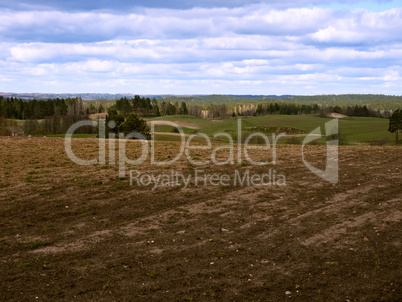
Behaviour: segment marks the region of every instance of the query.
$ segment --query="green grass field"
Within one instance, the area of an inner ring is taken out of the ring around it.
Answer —
[[[288,134],[297,133],[308,133],[320,126],[323,132],[325,123],[331,120],[331,118],[323,118],[312,115],[301,115],[297,116],[279,115],[268,115],[259,117],[242,117],[242,131],[243,135],[254,132],[263,132],[270,135],[270,130],[277,128],[280,133],[284,132]],[[388,141],[388,144],[394,144],[395,139],[395,135],[387,131],[389,122],[388,119],[359,117],[346,117],[339,120],[339,126],[340,132],[344,140],[349,144],[362,144],[379,141]],[[209,120],[198,118],[191,116],[167,116],[153,119],[148,119],[148,121],[157,120],[166,120],[179,123],[182,122],[189,122],[199,127],[198,132],[206,134],[212,138],[214,134],[224,132],[229,134],[235,139],[237,136],[237,118],[230,118],[218,120]],[[185,129],[184,133],[191,133],[188,131],[194,129]],[[168,140],[172,140],[179,139],[170,136]],[[156,139],[161,139],[166,136],[156,136]],[[299,137],[296,141],[301,141],[303,137]],[[170,131],[160,131],[163,132],[172,132]],[[267,128],[267,132],[263,131]],[[169,126],[164,126],[171,129]],[[284,138],[283,142],[287,141]]]
[[[280,143],[300,143],[303,139],[302,133],[307,134],[319,127],[324,131],[324,124],[332,119],[330,118],[323,118],[312,115],[267,115],[258,117],[241,117],[242,134],[243,138],[254,132],[261,132],[270,136],[273,132],[291,134],[298,134],[299,137],[281,139]],[[395,144],[395,135],[387,131],[388,129],[389,120],[380,118],[354,117],[339,118],[339,127],[342,138],[347,144],[365,144],[370,143],[389,144],[391,145]],[[233,140],[237,140],[237,136],[238,118],[212,119],[204,119],[186,115],[173,115],[154,118],[146,118],[147,122],[156,121],[168,121],[176,123],[181,127],[185,134],[204,133],[213,139],[215,134],[224,132],[232,136]],[[155,135],[155,140],[174,141],[179,140],[180,136],[170,135],[175,132],[171,125],[155,125],[155,132],[160,133]],[[73,138],[85,138],[96,137],[96,134],[74,134]],[[56,134],[54,135],[45,135],[48,137],[64,137],[64,134]],[[18,126],[23,127],[24,121],[17,120]],[[318,143],[323,143],[325,142],[322,138]]]
[[[180,123],[181,122],[185,122],[193,124],[199,127],[200,128],[204,128],[211,124],[211,121],[207,119],[204,119],[196,117],[189,115],[172,115],[168,116],[162,116],[154,118],[145,118],[145,120],[150,121],[168,121]]]
[[[158,125],[154,126],[154,131],[157,132],[175,133],[179,133],[177,132],[176,132],[174,127],[166,125]],[[181,128],[185,134],[192,134],[198,130],[195,129],[191,129],[183,127],[181,127]]]

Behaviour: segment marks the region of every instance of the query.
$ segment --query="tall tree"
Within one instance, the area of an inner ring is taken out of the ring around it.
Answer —
[[[135,114],[130,114],[121,125],[120,130],[126,135],[130,133],[136,132],[142,134],[146,139],[150,139],[151,137],[150,130],[145,120],[141,119]]]
[[[395,131],[396,139],[396,143],[398,143],[398,132],[402,130],[402,110],[398,110],[395,110],[392,115],[389,119],[389,127],[388,131],[392,133],[394,133]]]
[[[188,110],[185,102],[181,102],[180,108],[179,110],[179,114],[183,114],[186,115],[188,114]]]
[[[173,104],[169,102],[168,102],[166,106],[166,115],[175,115],[176,113],[176,106]]]
[[[119,114],[118,114],[117,110],[115,110],[111,108],[109,108],[108,111],[108,113],[106,117],[106,133],[107,137],[109,132],[119,133],[121,130],[121,126],[125,119],[123,115]]]

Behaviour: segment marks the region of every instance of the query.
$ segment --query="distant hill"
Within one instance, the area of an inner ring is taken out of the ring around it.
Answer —
[[[110,93],[62,93],[58,94],[48,93],[8,93],[0,92],[0,96],[2,96],[5,98],[11,98],[11,97],[23,99],[24,100],[41,99],[72,98],[80,97],[84,100],[112,100],[119,99],[123,97],[128,97],[132,98],[136,95],[132,93],[108,94]],[[169,96],[167,95],[140,95],[143,96],[153,98],[159,98]]]
[[[228,105],[241,104],[255,104],[273,102],[281,102],[318,104],[326,106],[362,106],[366,105],[379,110],[393,110],[402,108],[402,96],[396,96],[376,94],[350,94],[328,95],[314,95],[310,96],[290,95],[233,95],[229,94],[221,95],[216,94],[206,95],[199,94],[191,95],[180,95],[152,94],[148,95],[140,94],[141,97],[146,97],[158,99],[171,103],[180,102],[185,102],[188,104],[205,106],[209,104],[224,104]],[[60,94],[42,93],[4,93],[0,92],[0,96],[4,98],[9,98],[13,97],[25,100],[40,99],[44,100],[49,99],[54,99],[58,98],[63,99],[80,97],[82,99],[87,101],[102,100],[108,101],[109,100],[113,102],[123,97],[132,98],[136,95],[133,93],[121,93],[117,94],[101,93],[64,93]]]
[[[130,98],[134,97],[135,93],[120,93],[116,94],[102,93],[62,93],[58,94],[48,93],[8,93],[0,92],[0,96],[2,96],[5,98],[12,98],[10,97],[19,98],[25,100],[39,99],[74,98],[79,97],[85,100],[112,100],[119,99],[123,97],[127,97]],[[281,96],[273,95],[235,95],[229,94],[224,96],[247,98],[281,98],[294,97],[294,95],[279,95]],[[158,98],[162,98],[178,96],[183,97],[206,97],[210,95],[193,94],[195,95],[178,95],[156,94],[148,95],[140,94],[141,97]]]
[[[226,95],[229,96],[237,97],[250,98],[281,98],[296,97],[296,95],[235,95],[229,94],[231,95]]]

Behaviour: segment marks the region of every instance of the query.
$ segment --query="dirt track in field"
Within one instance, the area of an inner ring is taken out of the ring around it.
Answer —
[[[166,168],[150,165],[149,160],[138,166],[126,166],[126,179],[119,178],[117,165],[77,166],[66,156],[62,138],[12,138],[0,137],[0,201],[1,205],[0,240],[0,300],[9,301],[95,300],[104,301],[281,301],[402,301],[401,278],[402,163],[400,147],[341,146],[339,152],[339,183],[334,185],[322,180],[308,170],[302,163],[300,145],[278,145],[276,165],[254,166],[243,160],[241,164],[194,166],[184,158]],[[228,175],[233,180],[236,174],[265,175],[270,169],[273,174],[286,176],[286,186],[235,186],[231,181],[227,186],[204,184],[202,178],[196,187],[193,179],[184,191],[184,184],[158,187],[129,185],[129,170],[156,175],[170,175],[172,169],[184,175]],[[73,150],[80,157],[89,159],[98,157],[98,139],[73,139]],[[178,152],[178,142],[156,142],[156,157],[160,160],[173,159]],[[306,159],[321,169],[325,163],[325,147],[309,146]],[[270,152],[257,150],[252,154],[253,160],[260,162],[273,160]],[[210,150],[192,150],[192,156],[200,161],[210,158]],[[138,142],[127,142],[130,158],[139,157]],[[229,156],[227,150],[216,154],[222,162]]]

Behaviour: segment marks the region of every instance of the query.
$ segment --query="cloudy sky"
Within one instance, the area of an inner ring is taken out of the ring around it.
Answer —
[[[172,1],[152,0],[131,1],[127,0],[24,0],[0,0],[0,92],[46,92],[50,93],[81,92],[160,94],[296,94],[301,95],[359,93],[402,95],[402,1],[375,0],[362,2],[351,0],[230,0],[176,0]]]

